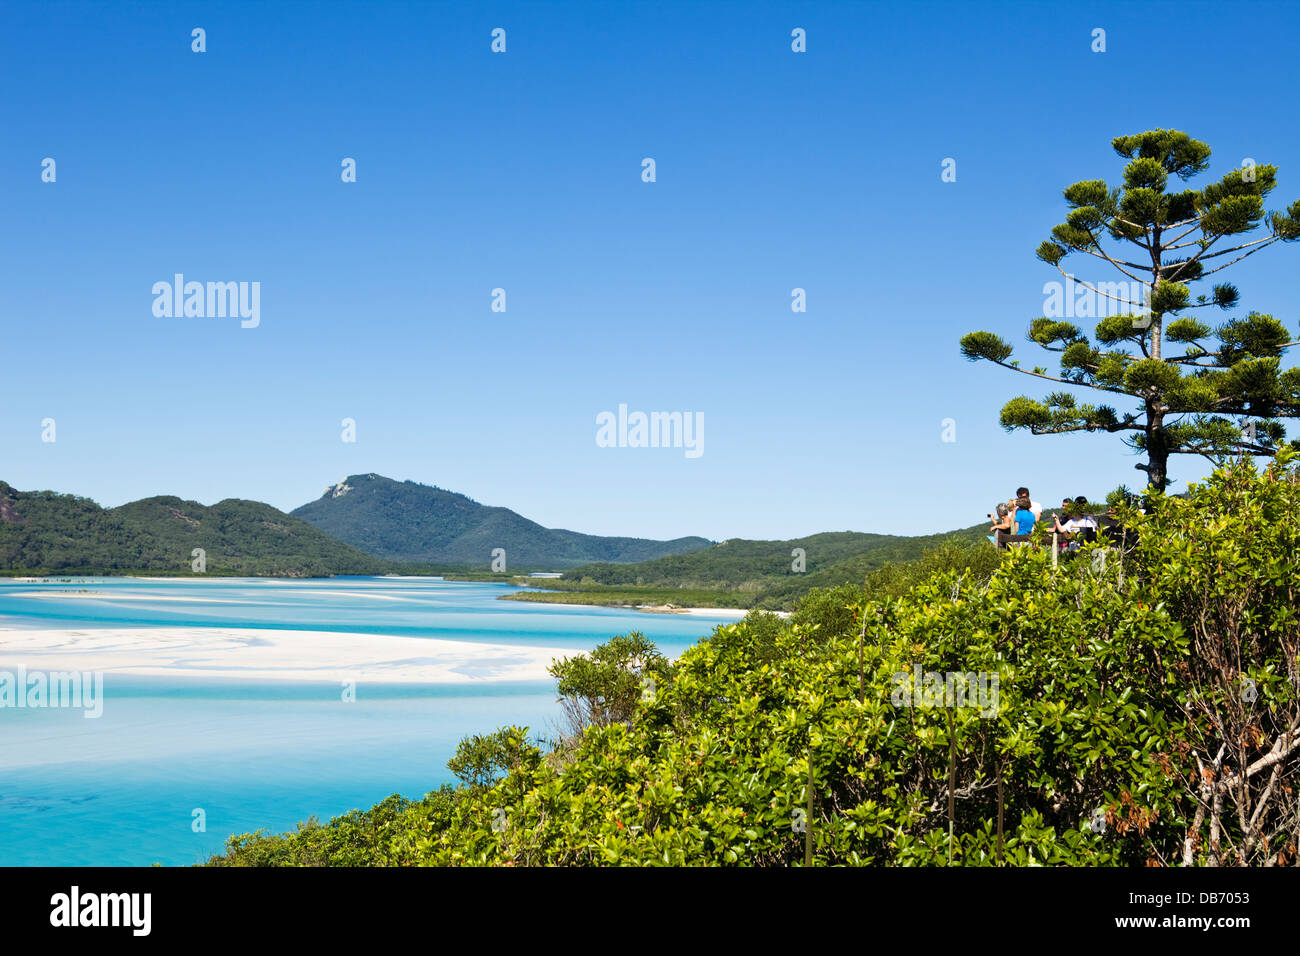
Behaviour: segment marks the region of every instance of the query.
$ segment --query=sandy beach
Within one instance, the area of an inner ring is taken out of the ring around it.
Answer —
[[[733,618],[737,620],[743,619],[749,612],[743,609],[719,608],[687,608],[672,606],[643,605],[634,607],[636,610],[647,613],[682,614],[697,616],[720,617]]]
[[[684,608],[672,606],[636,606],[635,610],[649,613],[682,614],[696,616],[733,618],[738,621],[747,616],[750,612],[744,609],[716,608]],[[772,611],[771,613],[782,618],[787,618],[791,616],[791,612],[785,611]]]
[[[542,606],[585,610],[602,607],[638,611],[644,613],[671,614],[683,614],[696,616],[726,618],[742,620],[749,612],[743,609],[723,608],[688,608],[660,605],[639,605],[617,604],[607,605],[541,601],[531,602]],[[787,617],[789,612],[775,612]]]
[[[30,671],[96,671],[122,675],[294,681],[368,681],[388,683],[456,683],[550,679],[546,669],[554,658],[582,653],[582,648],[525,646],[366,634],[250,628],[153,627],[55,630],[29,629],[0,629],[0,670],[15,670],[20,664]]]

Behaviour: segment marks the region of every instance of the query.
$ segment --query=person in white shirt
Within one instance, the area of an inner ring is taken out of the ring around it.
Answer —
[[[1060,520],[1060,514],[1055,517],[1053,531],[1066,534],[1073,534],[1090,530],[1094,532],[1098,531],[1098,523],[1095,517],[1087,514],[1082,510],[1088,505],[1086,497],[1081,495],[1075,498],[1073,504],[1077,506],[1077,516],[1071,516],[1063,525]],[[1063,503],[1063,507],[1069,503],[1068,498]]]
[[[1029,509],[1034,515],[1035,522],[1039,521],[1044,507],[1038,502],[1031,499]],[[1029,497],[1029,493],[1028,489],[1024,487],[1017,488],[1016,498]]]

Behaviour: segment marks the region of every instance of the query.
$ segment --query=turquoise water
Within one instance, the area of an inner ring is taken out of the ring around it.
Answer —
[[[0,865],[134,865],[195,863],[220,850],[230,833],[288,830],[314,814],[321,819],[373,804],[394,792],[415,798],[453,778],[444,766],[460,737],[515,722],[547,734],[559,717],[552,682],[475,681],[452,685],[362,685],[354,703],[341,707],[339,683],[217,681],[193,677],[141,678],[108,673],[104,677],[104,710],[101,718],[87,721],[78,709],[0,709]],[[0,581],[0,652],[6,628],[67,628],[175,626],[276,628],[383,634],[514,644],[590,648],[614,635],[639,629],[673,657],[725,620],[599,608],[568,608],[496,600],[509,586],[412,578],[341,578],[305,581],[77,578],[68,583]],[[195,833],[195,810],[202,810],[206,829]]]

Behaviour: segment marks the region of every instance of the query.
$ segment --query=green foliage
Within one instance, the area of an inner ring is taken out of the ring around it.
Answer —
[[[472,788],[479,789],[489,787],[521,764],[530,748],[527,742],[528,727],[509,726],[499,729],[491,734],[467,736],[460,741],[454,754],[447,762],[447,766],[462,783]]]
[[[1044,404],[1025,396],[1017,396],[1006,403],[1000,414],[1000,425],[1009,431],[1016,428],[1029,427],[1041,430],[1049,427],[1053,419],[1051,412]]]
[[[1157,160],[1163,168],[1185,180],[1208,168],[1208,161],[1211,151],[1206,144],[1192,139],[1186,134],[1179,131],[1159,129],[1134,135],[1114,137],[1112,147],[1118,155],[1130,159],[1139,157]]]
[[[668,681],[672,665],[640,631],[626,635],[617,636],[588,653],[554,661],[547,671],[557,679],[557,692],[566,704],[573,732],[579,733],[589,726],[601,727],[630,722],[638,704],[648,685]]]
[[[805,633],[811,634],[819,631],[824,634],[841,635],[852,632],[858,621],[860,606],[867,601],[867,590],[860,584],[845,584],[831,588],[818,588],[810,592],[799,601],[791,617],[791,622]],[[768,634],[768,641],[774,645],[776,634]]]
[[[865,591],[870,599],[879,600],[904,597],[914,588],[942,573],[953,572],[968,585],[983,586],[1001,565],[1003,554],[983,539],[973,542],[951,537],[925,552],[918,561],[886,565],[868,575],[865,584]]]
[[[1165,328],[1165,333],[1167,341],[1191,343],[1206,338],[1211,334],[1211,328],[1203,322],[1192,318],[1181,318],[1169,323]]]
[[[981,331],[967,334],[961,339],[961,349],[964,356],[972,360],[981,358],[1001,362],[1009,358],[1013,351],[1012,347],[995,334]]]
[[[927,550],[917,561],[891,563],[868,573],[863,584],[845,584],[834,587],[813,589],[798,602],[790,621],[808,634],[844,635],[860,627],[860,607],[869,601],[884,602],[904,597],[914,588],[941,573],[954,571],[966,585],[983,586],[1000,565],[1003,554],[984,540],[974,542],[952,537]],[[757,630],[758,624],[746,618],[751,631]],[[774,618],[766,625],[770,629],[778,619]]]
[[[443,831],[450,819],[456,791],[446,784],[416,803],[394,795],[366,811],[355,810],[331,820],[328,825],[321,825],[313,818],[299,825],[294,834],[269,835],[263,831],[234,835],[228,839],[224,853],[211,858],[208,866],[385,866],[410,865],[417,862],[413,852],[414,841],[421,834]]]

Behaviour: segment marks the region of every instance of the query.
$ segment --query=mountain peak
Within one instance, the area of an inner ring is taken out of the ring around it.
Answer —
[[[353,486],[347,484],[347,478],[335,485],[329,486],[323,491],[321,498],[326,497],[337,498],[353,490]]]
[[[326,487],[321,497],[339,498],[356,488],[361,482],[370,481],[393,481],[373,473],[351,475],[336,484]]]
[[[507,508],[485,506],[462,494],[412,481],[399,482],[373,473],[354,475],[326,488],[319,498],[291,513],[344,542],[376,556],[391,560],[488,566],[496,550],[505,549],[510,568],[564,568],[597,561],[619,563],[639,561],[697,550],[711,543],[703,538],[685,538],[669,541],[587,535],[561,529],[547,529]]]

